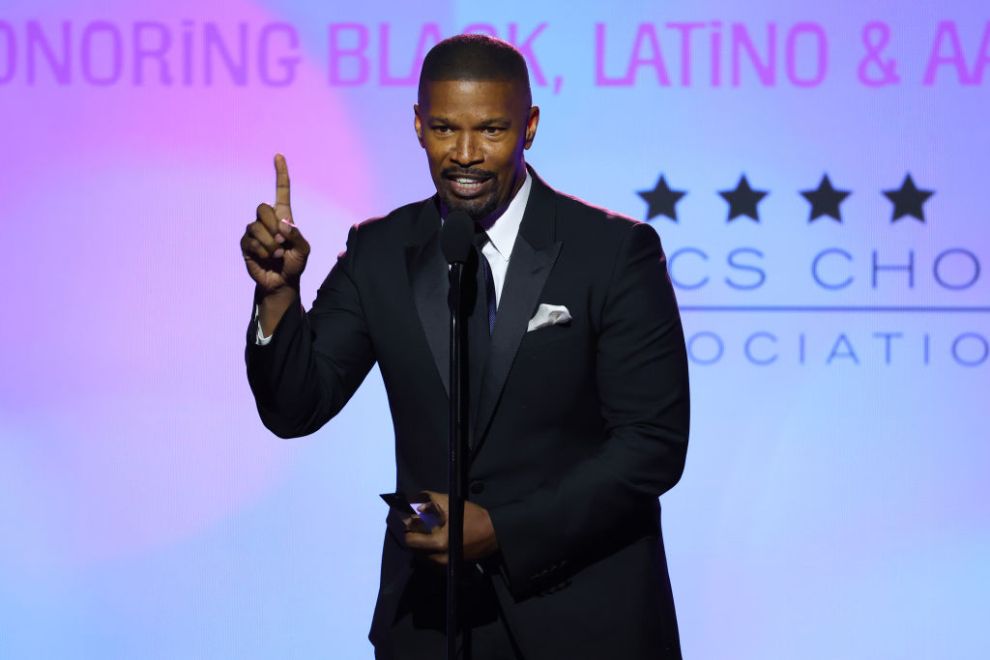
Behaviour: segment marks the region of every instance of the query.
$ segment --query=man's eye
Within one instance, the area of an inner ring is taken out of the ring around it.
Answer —
[[[447,134],[451,131],[450,127],[446,126],[434,126],[433,129],[434,132],[440,134]]]
[[[491,135],[496,135],[501,133],[504,129],[501,127],[488,126],[483,129],[486,134]]]

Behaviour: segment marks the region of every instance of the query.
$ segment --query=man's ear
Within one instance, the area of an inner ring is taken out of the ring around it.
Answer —
[[[528,120],[526,126],[524,148],[529,150],[535,138],[539,121],[540,110],[538,106],[531,106],[529,110]]]
[[[423,137],[423,128],[419,113],[419,108],[418,104],[414,104],[413,108],[414,112],[414,129],[418,140],[421,147],[425,148]]]

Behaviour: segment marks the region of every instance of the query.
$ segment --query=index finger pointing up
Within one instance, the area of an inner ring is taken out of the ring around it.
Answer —
[[[275,210],[278,219],[288,219],[292,221],[290,203],[290,185],[288,172],[285,157],[281,154],[276,154],[274,160],[276,175],[276,193]]]

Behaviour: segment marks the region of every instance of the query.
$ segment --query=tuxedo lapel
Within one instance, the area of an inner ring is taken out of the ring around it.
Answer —
[[[472,457],[479,448],[494,415],[506,380],[538,300],[563,244],[555,240],[555,194],[530,168],[533,184],[514,247],[500,298],[496,319],[485,363],[472,365],[472,371],[481,376],[471,408],[478,412],[473,418]],[[406,249],[407,272],[422,329],[445,391],[449,397],[449,309],[447,305],[448,267],[440,249],[440,227],[442,226],[435,199],[427,200],[417,214]],[[471,380],[478,384],[479,375],[474,375]]]
[[[501,296],[488,355],[480,387],[477,416],[473,432],[472,457],[477,453],[497,407],[506,380],[530,319],[536,308],[543,288],[560,252],[562,242],[555,242],[555,193],[530,170],[533,181],[528,202],[512,252]]]
[[[448,268],[440,248],[440,216],[433,198],[425,202],[415,220],[410,241],[406,249],[407,270],[418,315],[432,356],[444,388],[449,397],[449,312],[447,304],[448,284]]]

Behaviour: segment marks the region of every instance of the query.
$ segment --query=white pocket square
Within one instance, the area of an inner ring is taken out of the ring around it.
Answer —
[[[540,304],[535,314],[528,322],[527,333],[545,327],[570,322],[572,318],[566,306],[560,305],[545,304]]]

